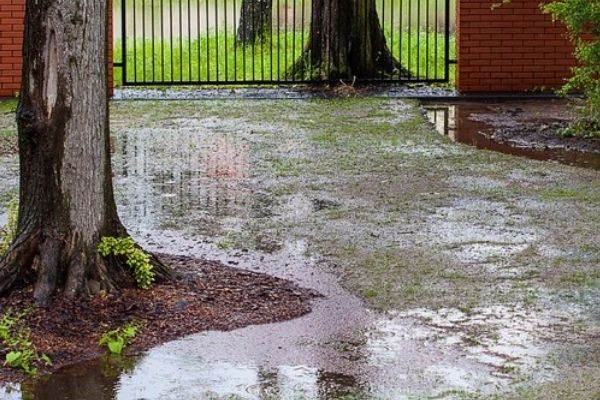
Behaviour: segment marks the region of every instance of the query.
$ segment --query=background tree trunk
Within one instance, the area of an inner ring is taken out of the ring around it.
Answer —
[[[20,177],[20,207],[16,240],[0,262],[0,295],[21,284],[34,283],[34,295],[38,304],[46,304],[58,290],[71,297],[81,294],[91,294],[102,290],[111,291],[131,279],[117,260],[106,261],[99,256],[97,246],[102,236],[125,236],[126,232],[118,217],[114,200],[109,149],[107,71],[107,1],[27,0],[25,25],[22,90],[17,112],[19,135]]]
[[[271,34],[272,18],[272,0],[242,0],[240,19],[237,34],[238,43],[245,45],[251,45],[257,42],[265,40]]]
[[[385,75],[398,74],[409,77],[409,74],[392,55],[389,49],[377,14],[375,0],[312,0],[312,18],[309,42],[301,58],[294,67],[292,75],[310,75],[317,76],[322,79],[351,79],[355,77],[361,79],[380,78]]]

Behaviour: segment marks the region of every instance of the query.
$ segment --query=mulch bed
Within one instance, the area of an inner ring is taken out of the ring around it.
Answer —
[[[112,328],[124,326],[131,321],[142,321],[143,327],[127,350],[127,354],[135,354],[162,343],[193,333],[209,330],[230,330],[254,324],[272,323],[299,317],[311,311],[311,301],[320,295],[316,292],[301,288],[292,282],[267,275],[233,268],[214,262],[204,261],[182,256],[160,255],[161,259],[176,271],[192,273],[191,278],[164,284],[158,284],[151,290],[126,289],[117,295],[108,295],[74,301],[58,299],[47,309],[33,308],[25,319],[26,325],[31,328],[33,342],[39,351],[51,357],[54,365],[40,372],[47,373],[65,366],[97,358],[105,352],[97,343],[102,333]],[[18,311],[33,307],[32,288],[27,288],[0,299],[0,314],[9,310]],[[26,377],[19,372],[0,365],[0,383],[21,381]]]

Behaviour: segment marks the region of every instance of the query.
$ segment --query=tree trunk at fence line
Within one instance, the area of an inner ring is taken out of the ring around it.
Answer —
[[[272,0],[242,0],[240,19],[238,27],[237,36],[238,43],[242,45],[251,45],[258,42],[263,41],[271,34],[272,22]]]
[[[121,261],[101,258],[96,250],[102,236],[125,236],[126,232],[118,217],[114,199],[109,148],[107,66],[107,0],[83,1],[27,0],[26,7],[22,88],[17,113],[19,135],[20,183],[18,227],[16,237],[6,254],[0,258],[0,295],[25,284],[33,284],[35,301],[42,306],[48,304],[54,295],[60,293],[70,298],[80,295],[93,294],[101,290],[113,291],[132,279]]]
[[[298,78],[318,78],[326,80],[341,79],[374,79],[394,74],[408,77],[409,73],[393,56],[387,44],[377,13],[375,0],[313,0],[312,7],[312,19],[309,42],[302,56],[296,63],[288,75]]]

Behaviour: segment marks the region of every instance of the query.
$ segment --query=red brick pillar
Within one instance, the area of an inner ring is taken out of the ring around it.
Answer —
[[[457,49],[458,53],[457,80],[457,88],[460,92],[511,91],[530,91],[560,87],[570,75],[570,68],[576,64],[572,54],[574,48],[565,36],[565,28],[558,23],[553,22],[551,16],[543,13],[540,9],[541,0],[516,0],[492,10],[492,4],[501,0],[457,0]]]
[[[25,6],[25,0],[0,0],[0,97],[14,96],[20,89],[22,62],[23,25]]]
[[[0,97],[12,97],[19,92],[21,83],[22,63],[22,51],[24,27],[25,0],[0,0]],[[113,83],[113,74],[112,41],[113,36],[112,25],[112,0],[109,0],[109,66],[108,70],[109,94],[112,95]]]

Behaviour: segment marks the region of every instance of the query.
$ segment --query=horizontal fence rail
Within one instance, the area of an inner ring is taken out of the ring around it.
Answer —
[[[333,54],[341,46],[340,34],[353,35],[362,30],[355,26],[348,27],[338,21],[325,21],[326,26],[319,26],[311,20],[314,15],[324,15],[312,9],[328,1],[346,2],[366,7],[368,0],[114,0],[114,36],[115,82],[124,86],[223,84],[288,84],[339,81],[342,77],[335,71],[340,67],[335,63],[345,56],[341,52]],[[385,45],[392,57],[394,68],[380,68],[376,74],[354,74],[353,78],[359,81],[390,82],[448,82],[454,57],[454,0],[375,0],[368,4],[374,4],[377,23],[371,25],[383,33]],[[322,53],[325,46],[328,51],[317,66],[315,62],[315,29],[339,30],[318,46]],[[363,28],[365,37],[374,31]],[[377,58],[382,55],[380,51],[370,57]]]

